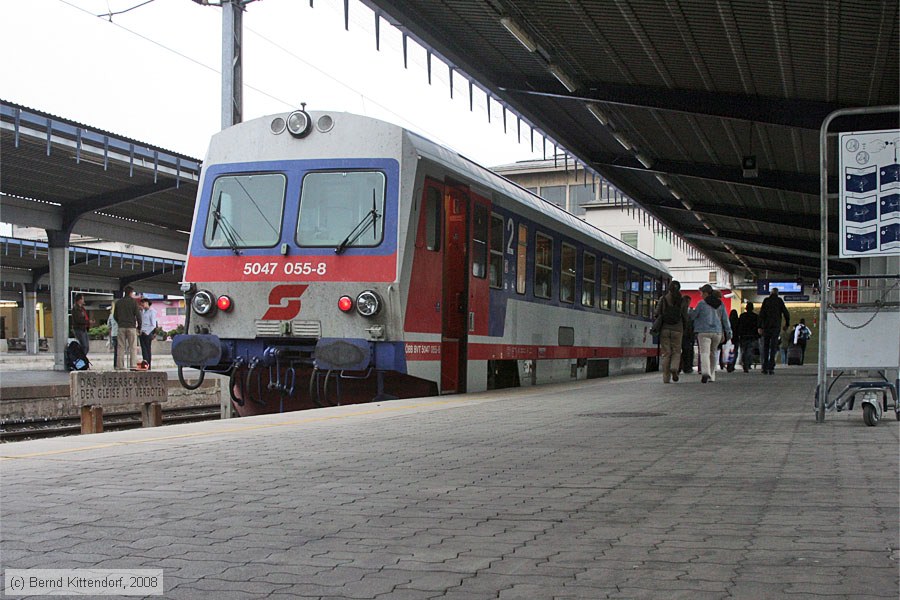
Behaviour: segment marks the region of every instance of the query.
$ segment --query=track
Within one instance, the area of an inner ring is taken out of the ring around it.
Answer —
[[[35,419],[0,423],[0,442],[9,442],[80,434],[81,428],[80,416],[60,419]],[[220,418],[220,404],[210,404],[188,407],[163,409],[163,425],[216,419]],[[104,431],[121,430],[141,427],[140,412],[109,413],[104,415]]]

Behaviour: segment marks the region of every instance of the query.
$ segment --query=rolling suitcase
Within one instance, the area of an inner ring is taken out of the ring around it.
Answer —
[[[788,360],[788,365],[802,365],[802,348],[798,345],[793,345],[788,348],[787,356]]]

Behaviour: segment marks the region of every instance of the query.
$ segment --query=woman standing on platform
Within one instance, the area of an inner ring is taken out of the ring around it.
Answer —
[[[721,341],[726,341],[732,337],[732,332],[727,313],[717,291],[713,289],[711,285],[706,284],[700,288],[702,299],[695,308],[690,312],[690,318],[694,324],[694,330],[697,336],[701,363],[701,382],[715,381],[718,346]]]

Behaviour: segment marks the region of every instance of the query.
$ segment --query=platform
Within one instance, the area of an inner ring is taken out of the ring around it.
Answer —
[[[3,568],[164,569],[165,598],[328,598],[446,599],[653,598],[717,599],[810,598],[896,599],[900,590],[900,494],[897,420],[866,428],[858,411],[830,415],[817,425],[811,400],[817,374],[812,366],[777,368],[774,376],[723,372],[716,383],[700,384],[696,374],[664,386],[658,374],[595,380],[573,384],[411,400],[0,445]]]

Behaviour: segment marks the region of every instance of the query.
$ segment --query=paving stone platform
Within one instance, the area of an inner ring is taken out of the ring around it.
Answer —
[[[652,598],[717,599],[896,599],[900,590],[900,424],[890,416],[875,427],[865,427],[859,411],[827,415],[825,424],[816,424],[812,407],[815,366],[778,369],[774,377],[753,373],[720,374],[717,382],[703,385],[695,375],[665,386],[656,374],[509,391],[379,403],[225,421],[0,445],[0,558],[3,568],[163,568],[166,598],[450,599]]]

